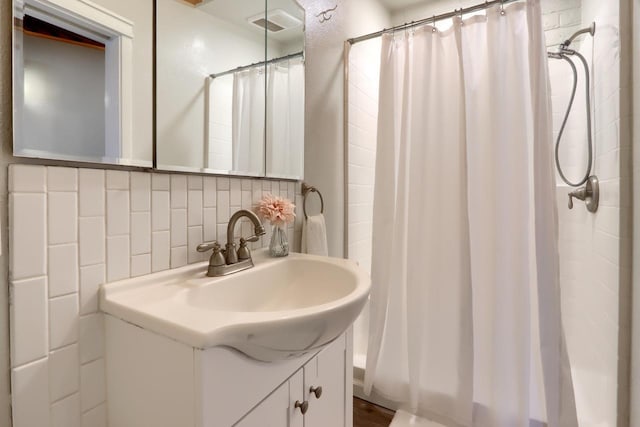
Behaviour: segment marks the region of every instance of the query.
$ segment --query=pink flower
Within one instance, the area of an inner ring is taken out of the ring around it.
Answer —
[[[261,200],[258,205],[258,214],[264,219],[268,221],[273,225],[282,228],[287,224],[293,222],[295,218],[295,205],[288,199],[275,196],[271,194],[266,194]]]

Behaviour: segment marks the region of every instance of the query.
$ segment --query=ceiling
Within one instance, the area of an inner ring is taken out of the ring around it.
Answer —
[[[264,31],[248,22],[248,18],[258,15],[264,14],[265,0],[235,0],[233,1],[210,1],[202,4],[197,8],[204,12],[208,13],[237,26],[255,32],[262,33]],[[304,22],[304,10],[299,7],[295,1],[291,0],[268,0],[268,6],[269,10],[281,9]],[[303,38],[303,26],[298,27],[276,33],[269,33],[269,39],[287,43]]]
[[[413,6],[419,4],[423,4],[431,2],[434,2],[434,0],[378,0],[381,4],[385,6],[389,11],[389,12],[393,12]]]

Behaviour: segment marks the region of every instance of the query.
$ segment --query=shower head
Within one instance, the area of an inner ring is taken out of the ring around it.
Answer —
[[[570,37],[560,45],[560,49],[566,49],[572,43],[574,39],[583,34],[588,33],[592,36],[594,36],[596,28],[596,26],[595,22],[591,22],[593,23],[588,27],[582,29],[576,32]]]

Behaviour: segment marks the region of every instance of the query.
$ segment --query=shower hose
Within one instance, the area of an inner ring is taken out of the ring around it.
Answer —
[[[555,145],[555,160],[558,172],[562,180],[568,185],[574,187],[578,187],[584,184],[590,178],[593,160],[592,126],[591,121],[590,92],[590,84],[588,64],[583,55],[574,50],[564,49],[554,57],[561,58],[568,62],[572,68],[574,79],[569,103],[558,134]],[[562,169],[559,158],[559,151],[561,139],[566,126],[569,115],[574,101],[577,88],[578,75],[575,64],[568,58],[567,54],[572,55],[576,55],[581,61],[585,70],[585,80],[587,127],[587,131],[588,163],[585,175],[577,182],[571,182],[565,175]]]

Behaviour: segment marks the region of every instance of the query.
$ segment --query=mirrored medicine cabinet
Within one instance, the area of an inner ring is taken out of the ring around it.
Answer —
[[[303,8],[294,0],[149,0],[132,2],[121,0],[14,0],[13,56],[14,90],[14,156],[148,167],[154,166],[159,170],[292,179],[301,179],[303,175],[304,141],[304,35],[305,17]]]
[[[263,177],[302,179],[304,138],[304,10],[293,0],[266,0],[202,1],[156,0],[157,10],[157,161],[159,169]]]

